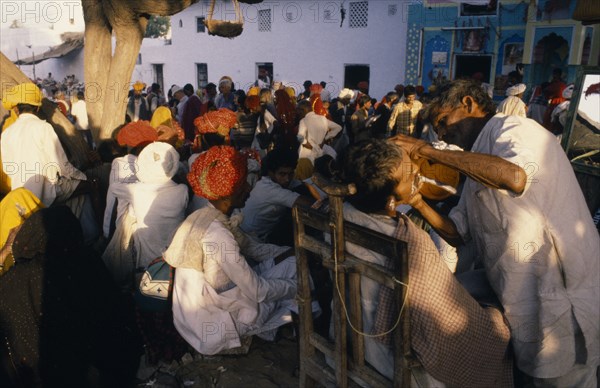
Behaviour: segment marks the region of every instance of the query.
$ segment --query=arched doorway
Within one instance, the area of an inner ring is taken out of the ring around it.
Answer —
[[[553,32],[539,39],[534,48],[533,57],[533,81],[535,85],[539,84],[550,79],[555,68],[566,70],[568,62],[570,46],[567,40]]]

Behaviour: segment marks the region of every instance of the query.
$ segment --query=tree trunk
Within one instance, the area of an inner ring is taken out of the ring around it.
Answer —
[[[89,161],[87,151],[87,145],[72,123],[63,115],[54,103],[43,98],[40,116],[46,119],[53,127],[71,163],[77,168],[83,171],[89,167]],[[7,89],[21,83],[30,82],[32,81],[16,67],[4,54],[0,53],[0,96]],[[4,122],[5,117],[10,113],[0,104],[0,122]]]
[[[106,20],[100,1],[89,1],[83,0],[83,4],[85,24],[84,65],[84,74],[86,89],[86,102],[90,128],[95,139],[101,139],[100,132],[103,114],[105,96],[107,92],[106,88],[112,55],[112,41],[111,43],[112,29]]]
[[[183,10],[199,0],[140,0],[134,1],[112,0],[82,0],[85,21],[86,25],[84,61],[85,70],[86,96],[91,129],[95,137],[101,141],[112,137],[114,131],[124,122],[129,91],[132,83],[131,78],[150,15],[168,16]],[[112,32],[115,32],[116,46],[113,55],[112,48]]]

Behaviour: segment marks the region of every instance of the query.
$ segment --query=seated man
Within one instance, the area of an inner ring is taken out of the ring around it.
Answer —
[[[34,83],[23,83],[5,91],[2,100],[4,106],[14,111],[18,117],[14,123],[5,129],[1,140],[2,168],[11,181],[11,190],[23,187],[29,190],[47,206],[64,204],[71,208],[82,224],[86,243],[91,243],[99,236],[99,230],[94,213],[99,211],[96,184],[93,180],[87,181],[86,175],[70,163],[58,137],[50,123],[41,119],[37,115],[42,105],[42,93]]]
[[[297,154],[291,150],[280,148],[270,152],[264,162],[267,175],[262,177],[256,184],[250,195],[242,212],[244,218],[241,227],[245,232],[255,237],[262,242],[271,242],[283,245],[283,241],[291,245],[293,240],[293,230],[290,217],[288,216],[286,226],[282,226],[282,217],[290,214],[289,210],[296,204],[310,205],[320,197],[315,193],[314,198],[302,195],[291,190],[297,188],[303,184],[293,179],[298,159]],[[272,236],[274,232],[280,237]]]
[[[428,382],[427,386],[468,386],[475,387],[512,386],[512,363],[508,351],[510,332],[501,312],[495,308],[484,308],[458,283],[440,255],[429,235],[412,223],[406,215],[396,213],[397,203],[408,203],[420,196],[416,165],[398,145],[381,140],[371,140],[350,147],[342,162],[344,182],[355,184],[357,192],[343,206],[344,219],[406,242],[408,254],[408,305],[410,317],[411,347],[426,371],[437,380]],[[363,275],[361,279],[361,298],[363,321],[362,331],[371,336],[365,338],[365,359],[380,373],[391,379],[394,365],[391,330],[395,328],[399,313],[393,291]],[[395,264],[387,257],[353,244],[347,244],[346,249],[356,257],[393,269]]]
[[[132,251],[133,261],[137,269],[145,268],[153,259],[161,256],[163,251],[168,247],[175,232],[184,219],[188,200],[188,187],[184,184],[177,184],[172,179],[179,169],[179,155],[171,145],[161,142],[154,142],[145,147],[141,152],[136,160],[136,175],[139,181],[135,182],[123,182],[113,181],[109,188],[109,194],[114,195],[120,204],[126,205],[127,215],[118,214],[118,222],[126,223],[125,228],[131,228],[125,234],[131,236],[131,241],[122,241],[119,235],[115,233],[104,258],[107,263],[120,264],[121,268],[113,268],[109,265],[112,274],[118,282],[126,282],[130,276],[123,276],[131,273],[131,259],[119,263],[109,256],[114,253],[118,257],[125,257],[124,251]],[[134,222],[129,224],[128,217],[133,217]]]
[[[188,178],[195,193],[209,200],[208,205],[190,215],[177,231],[172,243],[164,254],[164,260],[176,269],[173,294],[173,311],[174,325],[183,338],[200,353],[210,355],[241,346],[241,338],[257,334],[268,340],[273,340],[277,327],[291,321],[290,310],[296,307],[293,299],[296,292],[296,262],[294,257],[289,257],[292,252],[289,248],[257,243],[242,232],[230,217],[234,209],[243,206],[249,192],[249,186],[246,180],[247,166],[246,158],[230,146],[217,146],[200,155],[194,164]],[[247,257],[259,262],[255,268],[250,268]]]

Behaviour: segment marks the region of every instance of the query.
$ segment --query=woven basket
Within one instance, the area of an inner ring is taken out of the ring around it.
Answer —
[[[578,0],[572,17],[575,20],[581,21],[585,25],[600,23],[600,6],[596,0]]]
[[[207,17],[204,22],[210,35],[232,38],[239,36],[243,30],[244,21],[239,4],[237,0],[233,0],[236,13],[236,20],[234,21],[216,20],[212,18],[213,16],[214,8],[216,0],[212,0]]]

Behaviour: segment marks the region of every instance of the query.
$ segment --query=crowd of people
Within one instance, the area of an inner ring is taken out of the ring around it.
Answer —
[[[236,90],[233,79],[227,76],[196,91],[191,84],[171,86],[165,96],[160,84],[133,83],[124,123],[112,139],[101,142],[91,136],[82,92],[78,104],[64,105],[55,93],[57,108],[71,118],[97,160],[95,172],[82,172],[72,166],[51,124],[37,116],[44,94],[34,83],[20,84],[5,92],[1,101],[17,118],[4,123],[0,140],[2,161],[9,188],[0,205],[0,321],[2,382],[22,381],[35,385],[81,386],[92,378],[114,387],[133,385],[141,355],[147,364],[176,360],[191,349],[206,356],[246,349],[253,335],[273,342],[281,326],[295,322],[298,312],[292,207],[299,205],[327,211],[327,196],[311,179],[316,172],[335,182],[357,186],[343,207],[346,220],[408,242],[411,348],[424,367],[430,386],[596,386],[600,353],[600,239],[568,159],[556,139],[557,129],[540,125],[560,121],[558,109],[570,96],[558,73],[552,83],[536,90],[527,109],[522,100],[526,85],[516,84],[507,89],[507,99],[497,106],[477,80],[456,80],[426,90],[421,86],[397,85],[379,101],[371,98],[367,81],[341,90],[333,99],[325,84],[306,81],[302,92],[263,79],[248,90]],[[365,277],[361,281],[361,298],[366,362],[386,377],[393,378],[393,339],[387,333],[398,315],[392,291]],[[313,314],[326,336],[331,322],[331,277],[326,270],[311,267],[314,284]],[[364,260],[393,269],[389,258],[351,244],[347,251]]]

